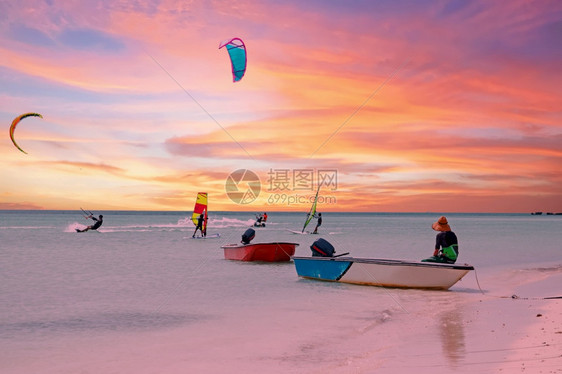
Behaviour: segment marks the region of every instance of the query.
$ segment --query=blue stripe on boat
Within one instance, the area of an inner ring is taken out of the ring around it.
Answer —
[[[298,276],[302,277],[320,279],[325,280],[338,281],[345,273],[349,269],[353,262],[351,261],[331,261],[328,259],[320,261],[316,259],[298,258],[293,258]]]

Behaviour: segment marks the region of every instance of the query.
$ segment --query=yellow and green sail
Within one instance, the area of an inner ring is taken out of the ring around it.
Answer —
[[[307,226],[314,217],[316,213],[317,204],[319,193],[320,187],[319,187],[316,194],[314,201],[309,213],[308,212],[307,220],[306,220],[302,230],[303,234],[304,232],[304,231]]]

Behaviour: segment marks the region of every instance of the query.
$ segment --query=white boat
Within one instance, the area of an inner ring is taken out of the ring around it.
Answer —
[[[347,257],[292,257],[298,276],[305,278],[328,281],[377,286],[404,288],[433,289],[448,290],[471,270],[475,270],[473,266],[466,264],[454,264],[385,259],[374,259]]]

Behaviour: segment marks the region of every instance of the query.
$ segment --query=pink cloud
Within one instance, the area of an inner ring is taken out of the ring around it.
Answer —
[[[46,111],[46,126],[25,128],[19,135],[34,152],[24,160],[9,147],[0,145],[6,164],[3,181],[12,170],[33,170],[40,164],[52,180],[84,170],[107,185],[139,183],[127,196],[138,205],[168,209],[187,197],[177,186],[190,183],[194,192],[203,185],[218,196],[220,206],[232,208],[220,187],[233,166],[247,162],[262,174],[271,168],[336,167],[342,179],[342,209],[403,210],[427,210],[432,206],[450,204],[451,209],[531,209],[531,204],[561,204],[559,191],[562,131],[560,105],[562,81],[560,73],[558,2],[532,3],[518,0],[508,3],[474,2],[419,4],[364,2],[339,7],[337,3],[293,2],[208,2],[142,1],[133,3],[45,2],[22,1],[18,7],[0,6],[6,22],[1,25],[0,67],[7,72],[0,92],[5,106],[0,112],[6,122],[17,112],[30,108]],[[249,51],[249,69],[242,83],[232,84],[226,55],[218,49],[218,42],[233,35],[245,38]],[[34,191],[29,182],[21,182],[18,191]],[[513,201],[513,206],[496,200],[502,195]],[[29,204],[44,205],[38,195]],[[61,199],[68,191],[60,190]]]

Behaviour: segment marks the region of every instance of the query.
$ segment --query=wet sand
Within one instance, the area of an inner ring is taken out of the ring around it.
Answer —
[[[507,271],[503,274],[485,279],[484,283],[492,282],[500,287],[484,289],[484,294],[465,295],[452,303],[446,311],[440,311],[440,306],[435,307],[435,322],[420,326],[415,323],[406,324],[401,331],[397,331],[405,341],[401,344],[373,357],[371,369],[363,364],[354,371],[337,371],[343,373],[421,373],[562,373],[562,267],[554,266],[549,268]]]

